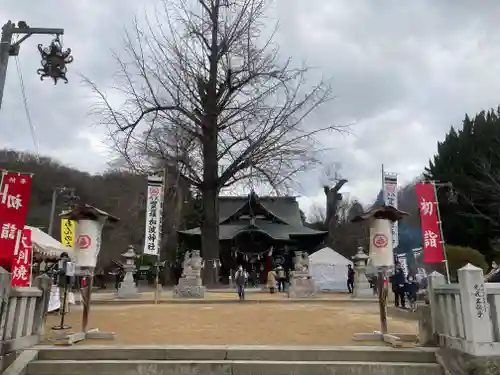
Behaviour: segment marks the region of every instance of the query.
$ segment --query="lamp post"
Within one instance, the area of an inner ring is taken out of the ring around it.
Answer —
[[[25,21],[19,21],[17,24],[10,21],[2,26],[2,30],[0,44],[0,109],[1,107],[9,58],[10,56],[18,56],[21,43],[33,35],[55,35],[55,38],[48,47],[44,48],[42,44],[37,45],[41,56],[41,68],[36,71],[40,76],[41,80],[48,77],[53,79],[55,84],[60,78],[66,83],[68,82],[66,75],[67,70],[66,65],[72,62],[71,49],[63,50],[59,36],[64,34],[64,29],[58,28],[30,28]],[[14,35],[24,35],[17,41],[12,43]]]

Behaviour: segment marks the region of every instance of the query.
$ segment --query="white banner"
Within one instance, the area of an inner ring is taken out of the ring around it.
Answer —
[[[95,267],[100,250],[101,244],[101,238],[104,220],[78,220],[76,227],[75,251],[74,260],[78,267]]]
[[[148,179],[147,204],[146,219],[145,242],[144,247],[144,254],[159,256],[159,252],[161,233],[162,212],[163,198],[163,178],[158,176],[149,176]]]
[[[369,256],[371,263],[374,267],[389,267],[394,265],[394,259],[392,242],[391,223],[389,220],[381,219],[375,219],[370,221],[370,251]]]
[[[405,277],[408,277],[409,269],[408,267],[407,256],[406,254],[398,254],[397,257],[397,259],[403,270]]]
[[[385,204],[393,207],[398,208],[398,175],[394,173],[389,173],[383,172],[383,198]],[[393,248],[395,248],[399,245],[398,226],[398,222],[394,222],[392,228]]]

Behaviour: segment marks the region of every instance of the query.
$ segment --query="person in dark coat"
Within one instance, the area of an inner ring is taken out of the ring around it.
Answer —
[[[413,276],[409,275],[408,278],[407,282],[405,285],[405,291],[412,311],[415,311],[416,309],[417,294],[419,289],[419,286],[417,282]]]
[[[402,268],[399,264],[396,265],[394,274],[390,278],[391,283],[393,292],[395,296],[395,306],[405,308],[406,303],[405,302],[405,276]]]
[[[351,295],[353,293],[354,287],[355,272],[351,264],[348,265],[347,284],[348,291]]]
[[[485,276],[485,281],[487,282],[491,282],[496,283],[500,282],[500,269],[497,264],[496,262],[492,262],[492,268],[490,272]]]

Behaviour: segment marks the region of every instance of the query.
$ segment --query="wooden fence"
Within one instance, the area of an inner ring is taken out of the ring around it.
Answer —
[[[494,283],[485,283],[482,269],[469,264],[458,271],[458,283],[446,284],[444,276],[436,272],[430,274],[428,287],[432,330],[437,337],[440,346],[458,350],[462,352],[477,356],[491,356],[500,354],[500,284]]]
[[[0,267],[0,361],[11,353],[27,348],[38,343],[44,334],[44,322],[48,305],[50,293],[51,279],[45,275],[40,276],[35,279],[32,287],[10,287],[10,274],[4,269]]]

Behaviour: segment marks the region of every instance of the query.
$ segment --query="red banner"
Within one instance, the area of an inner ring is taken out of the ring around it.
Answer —
[[[444,254],[439,220],[437,210],[437,205],[435,193],[435,188],[433,184],[426,184],[420,183],[416,185],[416,193],[419,204],[423,241],[424,263],[440,263],[445,259]]]
[[[12,269],[12,273],[11,286],[22,287],[29,286],[31,279],[31,268],[32,250],[32,246],[31,229],[23,229],[18,251],[14,258]]]
[[[2,183],[0,187],[0,259],[1,265],[11,266],[18,249],[21,238],[21,234],[25,224],[27,215],[31,189],[32,176],[24,174],[8,172],[4,172]]]

